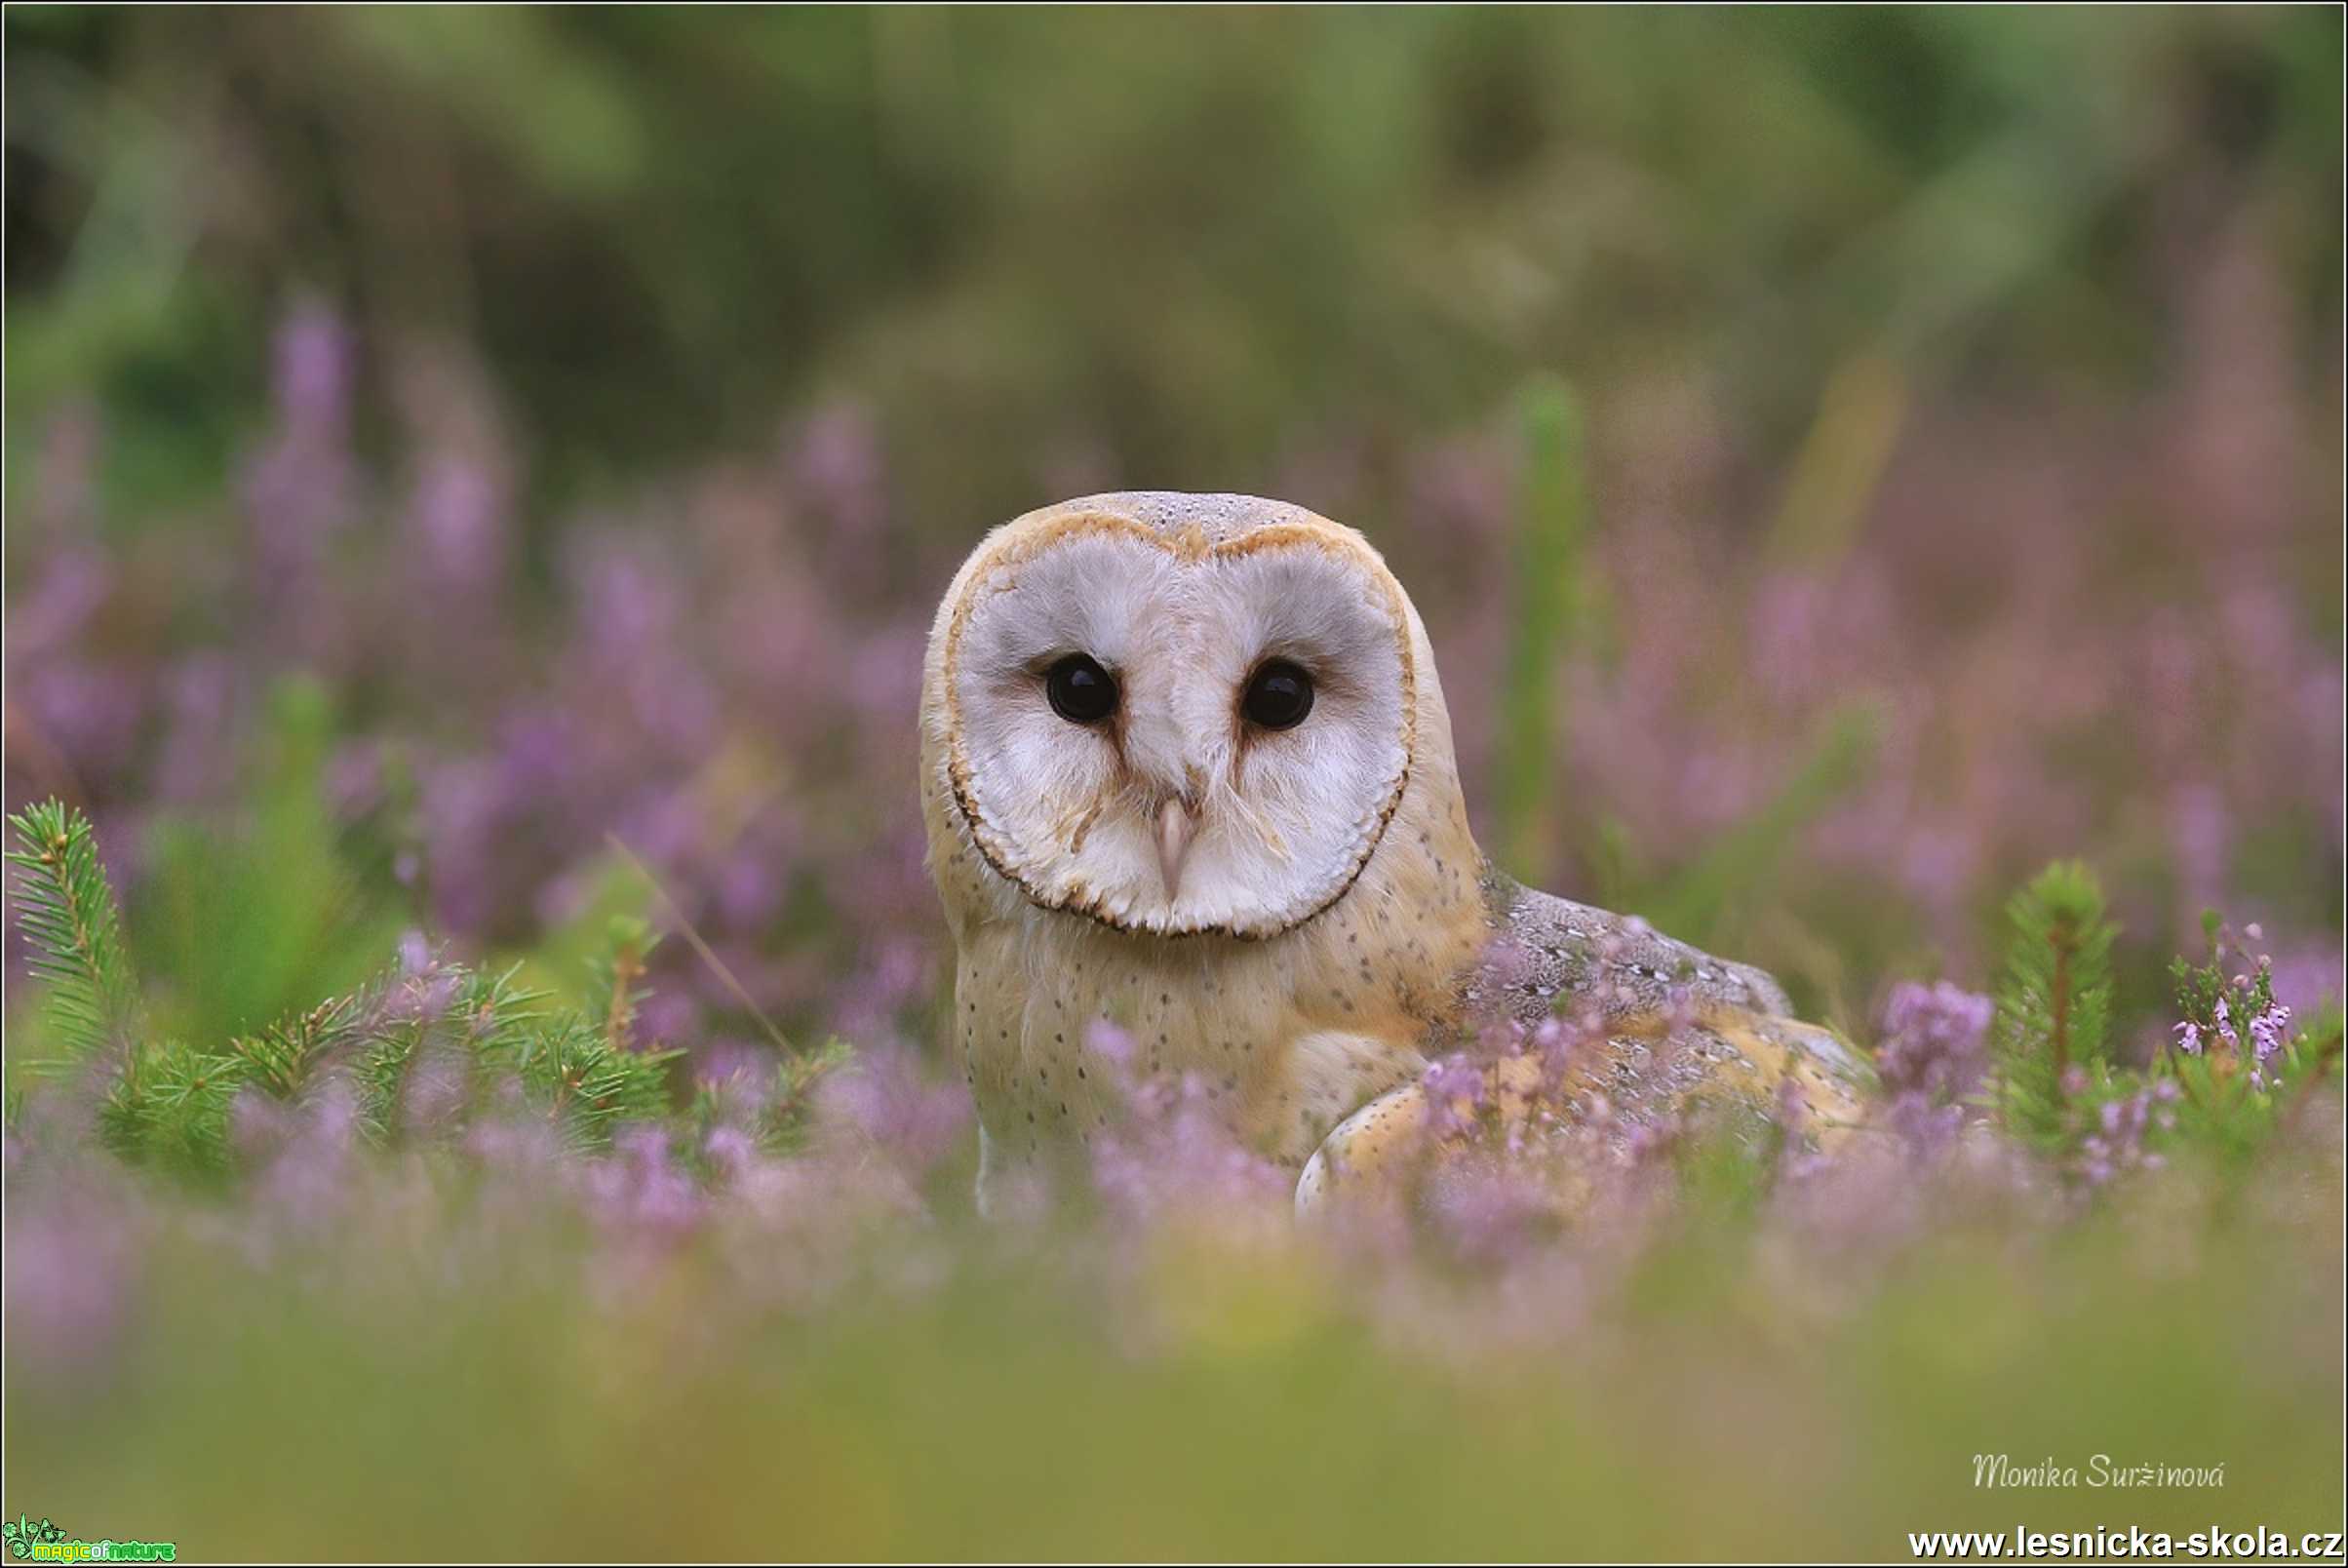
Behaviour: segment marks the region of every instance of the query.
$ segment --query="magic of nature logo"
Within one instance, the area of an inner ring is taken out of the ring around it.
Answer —
[[[64,1529],[46,1516],[36,1521],[21,1512],[15,1518],[0,1523],[0,1540],[4,1540],[11,1559],[49,1562],[176,1562],[177,1544],[170,1542],[118,1541],[107,1538],[94,1541],[68,1536]]]

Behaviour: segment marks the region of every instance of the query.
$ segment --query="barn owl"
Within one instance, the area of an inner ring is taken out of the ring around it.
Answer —
[[[1034,511],[995,529],[972,552],[942,600],[927,647],[921,713],[921,786],[929,863],[958,949],[952,1038],[981,1121],[980,1204],[1007,1167],[1076,1155],[1119,1115],[1118,1090],[1086,1039],[1097,1020],[1116,1024],[1139,1071],[1193,1077],[1234,1136],[1297,1172],[1300,1210],[1389,1161],[1426,1116],[1428,1064],[1496,1020],[1527,1027],[1569,1007],[1600,1021],[1600,1046],[1576,1069],[1576,1097],[1631,1125],[1713,1093],[1763,1106],[1795,1095],[1818,1126],[1854,1120],[1858,1065],[1832,1034],[1793,1020],[1780,985],[1757,969],[1712,958],[1622,917],[1517,885],[1492,867],[1470,835],[1445,702],[1428,636],[1406,592],[1361,534],[1294,505],[1240,495],[1150,492],[1096,495]]]

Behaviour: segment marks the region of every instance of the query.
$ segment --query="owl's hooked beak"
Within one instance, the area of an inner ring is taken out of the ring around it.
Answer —
[[[1155,831],[1156,847],[1166,901],[1170,906],[1177,897],[1183,866],[1196,827],[1195,816],[1180,799],[1168,798],[1160,808]]]

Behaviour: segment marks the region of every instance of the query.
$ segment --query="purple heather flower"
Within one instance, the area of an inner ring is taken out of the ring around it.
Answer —
[[[1140,1086],[1127,1097],[1127,1116],[1114,1128],[1089,1139],[1095,1184],[1111,1203],[1137,1217],[1187,1209],[1228,1219],[1283,1211],[1293,1184],[1292,1175],[1259,1156],[1243,1145],[1219,1116],[1216,1092],[1195,1075],[1187,1075],[1179,1084],[1160,1078]]]
[[[1460,1130],[1470,1124],[1475,1111],[1483,1105],[1486,1097],[1485,1073],[1463,1054],[1454,1053],[1428,1066],[1421,1080],[1429,1103],[1433,1129],[1440,1135]],[[1466,1102],[1467,1110],[1462,1112],[1461,1103]]]
[[[340,747],[329,762],[323,788],[333,814],[340,820],[351,821],[365,816],[384,804],[386,776],[384,753],[381,744],[368,739]]]
[[[1780,1080],[1774,1101],[1773,1119],[1790,1142],[1798,1143],[1808,1136],[1809,1114],[1803,1088],[1796,1077],[1788,1076]]]
[[[872,1144],[898,1161],[911,1176],[920,1177],[951,1152],[970,1120],[970,1097],[960,1084],[933,1081],[910,1050],[887,1046],[865,1049],[825,1087],[824,1106],[841,1112]]]
[[[359,1124],[359,1100],[350,1085],[336,1078],[282,1120],[288,1133],[261,1176],[258,1198],[298,1232],[312,1233],[343,1208],[349,1196]]]
[[[12,658],[34,661],[69,648],[91,619],[115,591],[116,568],[101,552],[77,545],[58,552],[36,578],[34,587],[10,606],[8,647]]]
[[[756,1142],[747,1131],[735,1126],[722,1125],[712,1129],[704,1139],[703,1153],[713,1165],[726,1172],[729,1177],[738,1176],[750,1167],[757,1156]]]
[[[2190,1055],[2199,1055],[2203,1049],[2200,1028],[2193,1022],[2185,1019],[2172,1026],[2179,1049]]]
[[[1564,1019],[1552,1017],[1543,1020],[1531,1033],[1526,1048],[1540,1054],[1542,1061],[1542,1087],[1545,1093],[1553,1091],[1564,1079],[1574,1049],[1582,1040],[1600,1032],[1602,1025],[1595,1021],[1581,1029]]]
[[[408,1074],[400,1095],[400,1121],[409,1138],[427,1138],[442,1134],[456,1126],[464,1109],[468,1075],[468,1057],[457,1051],[441,1045],[422,1049]]]
[[[1964,1106],[1954,1104],[1938,1105],[1927,1093],[1910,1089],[1894,1094],[1887,1113],[1887,1124],[1910,1151],[1920,1156],[1936,1157],[1951,1149],[1963,1128],[1966,1114]]]
[[[1978,1090],[1986,1063],[1985,1040],[1994,1006],[1990,1000],[1942,981],[1930,986],[1904,982],[1894,989],[1884,1014],[1882,1038],[1877,1047],[1878,1072],[1885,1090],[1898,1102],[1902,1096],[1917,1095],[1921,1101],[1900,1118],[1919,1131],[1937,1127],[1939,1119],[1924,1115],[1934,1105],[1963,1100]]]
[[[1134,1041],[1130,1034],[1105,1018],[1092,1020],[1086,1027],[1083,1039],[1087,1049],[1104,1057],[1120,1068],[1130,1068],[1134,1057]]]
[[[297,306],[280,328],[275,344],[276,432],[253,464],[246,483],[247,502],[259,551],[260,584],[291,611],[315,610],[309,600],[322,538],[351,517],[352,463],[347,442],[352,350],[345,328],[328,308],[313,300]],[[304,638],[334,636],[332,620],[312,612],[302,616]]]
[[[11,699],[21,703],[35,734],[70,767],[75,777],[108,777],[125,767],[137,754],[142,733],[149,727],[148,705],[140,681],[127,668],[87,662],[77,657],[61,657],[21,675],[11,670]]]
[[[2180,903],[2189,908],[2203,908],[2222,898],[2226,885],[2226,870],[2233,851],[2234,820],[2219,790],[2203,783],[2178,789],[2172,802],[2172,841],[2182,884]]]
[[[1649,1168],[1659,1165],[1671,1155],[1687,1129],[1679,1114],[1675,1112],[1656,1119],[1634,1121],[1627,1128],[1623,1147],[1627,1163],[1636,1168]]]
[[[671,1160],[667,1134],[656,1126],[631,1126],[614,1135],[611,1154],[589,1162],[582,1176],[589,1211],[605,1228],[624,1235],[657,1238],[679,1235],[694,1227],[704,1215],[705,1205],[689,1175]]]
[[[1520,1257],[1557,1221],[1557,1199],[1542,1180],[1538,1166],[1513,1158],[1470,1158],[1442,1173],[1430,1186],[1428,1208],[1441,1239],[1465,1262],[1487,1265],[1507,1263]]]
[[[671,1045],[690,1040],[701,1034],[705,1010],[695,998],[679,986],[659,987],[638,1006],[635,1034],[639,1040],[655,1045]]]
[[[886,469],[876,423],[867,410],[853,403],[839,402],[817,411],[802,427],[793,451],[794,466],[808,495],[825,515],[838,541],[852,549],[833,552],[844,561],[852,554],[870,563],[879,555],[868,546],[887,512],[883,486]]]
[[[2261,1068],[2283,1050],[2288,1040],[2288,1029],[2291,1016],[2290,1009],[2277,1002],[2271,1004],[2250,1021],[2250,1029],[2253,1044],[2254,1061]]]
[[[506,548],[503,526],[506,499],[497,479],[486,465],[460,456],[443,455],[430,462],[419,481],[412,506],[412,529],[421,540],[423,558],[435,587],[476,595],[493,590],[503,576]]]
[[[133,1215],[118,1204],[88,1196],[50,1193],[34,1205],[13,1192],[6,1223],[5,1316],[11,1341],[11,1376],[83,1378],[116,1344],[130,1317],[144,1260]]]
[[[2165,1163],[2160,1156],[2144,1147],[2147,1131],[2156,1127],[2165,1130],[2173,1125],[2173,1117],[2164,1109],[2177,1094],[2173,1082],[2165,1080],[2097,1106],[2094,1129],[2081,1139],[2073,1165],[2074,1172],[2091,1187],[2101,1187],[2126,1171],[2158,1169]]]
[[[288,426],[301,431],[338,434],[347,419],[353,357],[350,334],[338,317],[321,301],[311,300],[299,304],[280,327],[273,347],[273,390],[279,414]]]

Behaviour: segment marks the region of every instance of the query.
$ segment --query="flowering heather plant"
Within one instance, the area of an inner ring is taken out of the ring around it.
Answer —
[[[1968,1104],[1979,1091],[1986,1064],[1984,1048],[1994,1009],[1992,1000],[1940,981],[1929,987],[1908,981],[1896,986],[1886,1008],[1876,1051],[1878,1080],[1889,1099],[1885,1120],[1911,1150],[1927,1156],[1945,1149],[1965,1125]]]
[[[2308,1100],[2336,1081],[2343,1025],[2337,1002],[2328,1001],[2304,1024],[2275,995],[2272,957],[2247,949],[2264,935],[2255,923],[2236,933],[2212,911],[2203,921],[2210,957],[2198,965],[2179,956],[2172,965],[2178,1018],[2156,1062],[2156,1085],[2173,1106],[2172,1124],[2211,1148],[2243,1156],[2252,1153],[2288,1119],[2309,1114]]]
[[[1567,1470],[1626,1443],[1661,1455],[1698,1439],[1738,1466],[1767,1463],[1740,1438],[1656,1414],[1627,1418],[1602,1437],[1560,1418],[1574,1389],[1627,1377],[1624,1394],[1699,1378],[1707,1404],[1746,1398],[1807,1422],[1857,1398],[1843,1360],[1871,1338],[1922,1332],[1917,1300],[1998,1310],[1965,1294],[2015,1263],[2015,1245],[2054,1227],[2080,1233],[2061,1255],[2069,1287],[2118,1310],[2172,1260],[2136,1259],[2100,1214],[2147,1209],[2152,1182],[2201,1179],[2205,1144],[2236,1125],[2194,1117],[2192,1095],[2212,1085],[2262,1105],[2294,1088],[2299,1115],[2268,1117],[2251,1167],[2314,1179],[2335,1200],[2269,1210],[2306,1181],[2254,1185],[2249,1224],[2171,1239],[2199,1250],[2199,1307],[2272,1313],[2304,1228],[2337,1224],[2337,1095],[2318,1090],[2323,1053],[2304,1034],[2262,1053],[2249,1023],[2226,1080],[2116,1066],[2095,1049],[2075,999],[2107,985],[2094,878],[2060,866],[2015,900],[2014,952],[1997,1019],[1997,1081],[2041,1081],[2061,1023],[2068,1061],[2051,1138],[2038,1102],[2007,1088],[1981,1131],[2005,1156],[1956,1145],[1953,1126],[1985,1076],[1991,1004],[1947,983],[1898,987],[1885,1008],[1880,1123],[1825,1148],[1781,1107],[1773,1130],[1697,1120],[1615,1124],[1601,1099],[1568,1103],[1566,1074],[1585,1021],[1557,1018],[1443,1059],[1425,1083],[1430,1157],[1396,1207],[1341,1213],[1331,1224],[1293,1231],[1285,1175],[1233,1140],[1213,1113],[1212,1085],[1141,1073],[1132,1039],[1106,1019],[1087,1033],[1089,1066],[1122,1086],[1129,1116],[1090,1136],[1078,1187],[1038,1207],[1010,1197],[993,1225],[957,1223],[968,1178],[959,1089],[935,1084],[902,1050],[717,1057],[687,1092],[650,1025],[658,993],[643,982],[653,929],[640,916],[611,919],[582,966],[581,1000],[569,1005],[411,936],[356,990],[202,1048],[155,1039],[88,820],[46,803],[14,821],[17,893],[62,1053],[11,1108],[10,1418],[88,1387],[134,1390],[168,1427],[184,1401],[222,1397],[203,1368],[263,1354],[237,1304],[296,1325],[301,1382],[243,1396],[273,1411],[298,1387],[388,1423],[332,1464],[277,1436],[243,1439],[249,1455],[335,1498],[283,1539],[322,1543],[320,1519],[342,1517],[371,1545],[399,1533],[342,1466],[395,1467],[488,1364],[531,1420],[580,1434],[583,1457],[647,1409],[798,1454],[859,1430],[898,1453],[909,1431],[986,1446],[933,1393],[899,1407],[898,1378],[1017,1380],[965,1390],[1049,1452],[1031,1412],[1085,1408],[1086,1389],[1121,1388],[1123,1420],[1237,1420],[1234,1386],[1208,1394],[1213,1417],[1149,1392],[1154,1366],[1273,1369],[1294,1404],[1258,1407],[1245,1446],[1324,1442],[1289,1415],[1361,1400],[1361,1370],[1438,1402],[1481,1389],[1469,1415],[1444,1415],[1464,1439],[1505,1403],[1518,1441]],[[2276,1448],[2270,1425],[2294,1396],[2273,1384],[2216,1383],[2141,1411],[2135,1429],[2163,1442],[2228,1441],[2261,1479],[2245,1492],[2295,1507],[2312,1484],[2307,1444]],[[2069,1328],[2006,1363],[2006,1378],[2043,1385],[2116,1352],[2107,1316],[2096,1353]],[[2276,1012],[2267,987],[2180,968],[2191,1021]],[[116,1464],[55,1448],[29,1471],[79,1496]],[[796,1515],[789,1538],[814,1546],[864,1542],[821,1506]],[[1702,1322],[1715,1349],[1670,1350],[1651,1315],[1667,1301],[1669,1320]],[[1383,1406],[1357,1407],[1340,1443],[1373,1464]],[[208,1352],[180,1364],[152,1364],[148,1336],[177,1334]],[[746,1527],[726,1509],[695,1519],[692,1540],[725,1543]],[[2051,1206],[2036,1195],[2050,1182],[2105,1194],[2104,1205]],[[460,1482],[452,1506],[489,1520],[511,1504]],[[514,1416],[486,1405],[464,1423],[489,1438]],[[573,1471],[525,1443],[546,1485]],[[694,1465],[727,1473],[701,1436],[685,1439]],[[972,1347],[971,1362],[912,1348],[944,1340]],[[216,1537],[256,1527],[199,1509]],[[1927,1380],[1912,1394],[1951,1409],[1950,1390]],[[1175,1468],[1204,1482],[1220,1463],[1192,1457]]]

